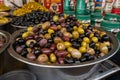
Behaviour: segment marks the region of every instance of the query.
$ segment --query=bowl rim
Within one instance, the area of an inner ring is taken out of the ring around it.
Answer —
[[[81,67],[93,65],[104,61],[108,59],[114,55],[116,52],[117,54],[117,52],[119,48],[119,43],[117,38],[110,32],[104,30],[100,28],[96,28],[98,29],[106,32],[109,37],[111,38],[111,42],[113,43],[112,46],[113,47],[111,51],[107,54],[106,55],[95,60],[88,61],[80,63],[70,64],[43,64],[36,62],[38,61],[33,61],[28,59],[21,56],[17,53],[14,51],[12,44],[13,44],[15,39],[13,39],[17,37],[15,36],[18,36],[20,32],[22,32],[26,30],[27,29],[22,29],[17,31],[12,34],[12,41],[9,49],[8,50],[10,55],[16,59],[22,62],[30,65],[42,67],[55,68],[70,68]]]

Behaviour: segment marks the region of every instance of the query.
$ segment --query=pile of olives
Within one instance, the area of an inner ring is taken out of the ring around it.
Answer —
[[[5,40],[4,36],[0,35],[0,49],[3,48],[5,41]]]
[[[28,13],[22,16],[17,17],[12,20],[11,24],[17,26],[26,26],[24,27],[28,26],[32,26],[40,23],[43,22],[50,20],[53,16],[54,13],[47,12],[43,11],[35,10],[30,13]]]
[[[5,11],[10,10],[10,8],[3,4],[0,4],[0,11]]]
[[[0,24],[3,24],[8,22],[10,20],[8,18],[1,16],[0,17]]]
[[[26,31],[19,35],[16,39],[13,45],[15,51],[22,56],[26,58],[31,60],[36,61],[39,63],[59,64],[68,64],[79,63],[87,61],[94,60],[107,54],[108,54],[111,49],[110,37],[103,31],[101,31],[90,25],[86,26],[83,26],[75,17],[71,15],[67,16],[63,14],[55,14],[52,19],[36,26],[32,27],[28,27]]]
[[[19,8],[13,11],[13,15],[17,16],[21,16],[28,13],[32,12],[34,10],[47,11],[48,11],[48,9],[36,2],[30,2],[28,3],[23,5],[22,8]]]

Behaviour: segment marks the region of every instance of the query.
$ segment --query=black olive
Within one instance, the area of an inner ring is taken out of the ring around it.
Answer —
[[[72,21],[68,18],[67,17],[66,22],[69,22]]]
[[[19,41],[18,39],[19,44],[25,44],[25,40],[24,40],[20,38]]]
[[[34,48],[34,44],[35,46],[34,42],[30,42],[29,46],[30,48]]]
[[[90,60],[94,60],[94,55],[93,57],[92,55],[87,58],[90,62]]]
[[[64,15],[65,14],[61,13],[60,12],[59,17],[63,17]]]
[[[93,28],[90,24],[88,27],[89,30],[92,30]]]
[[[50,21],[50,24],[53,25],[56,23],[54,21]]]
[[[91,32],[86,31],[85,34],[86,37],[89,37],[90,33]]]
[[[60,23],[58,22],[54,23],[57,25],[60,25]]]
[[[82,41],[81,37],[80,39],[79,37],[77,40],[78,43],[81,43]]]
[[[109,37],[107,35],[103,35],[102,37],[102,41],[109,41]]]
[[[80,47],[80,44],[76,42],[72,42],[72,46],[77,49]]]
[[[95,43],[93,41],[89,43],[89,47],[94,48],[95,48]]]
[[[111,48],[110,45],[109,47],[108,45],[107,47],[110,52]]]
[[[88,61],[87,60],[87,58],[83,57],[79,60],[82,62]]]
[[[63,33],[61,31],[57,31],[56,35],[57,34],[58,35],[56,36],[63,37]]]
[[[88,58],[90,55],[89,53],[84,53],[83,56],[84,57]]]
[[[51,37],[52,39],[58,35],[54,33],[53,34],[52,32]]]
[[[41,53],[40,49],[35,49],[34,52],[35,56],[39,56]]]
[[[83,34],[82,34],[78,37],[83,38],[86,36]]]
[[[94,34],[95,37],[100,37],[100,36],[96,31]]]
[[[72,39],[71,37],[70,42],[75,42],[76,41],[73,37]]]
[[[64,59],[65,63],[69,64],[74,63],[74,59],[72,58],[66,58]]]
[[[45,44],[46,49],[47,48],[50,48],[51,44],[52,43],[49,43]]]
[[[49,31],[45,30],[41,32],[43,35],[44,35]]]
[[[24,57],[26,57],[26,56],[28,53],[27,49],[23,49],[20,55]]]
[[[24,44],[20,46],[23,48],[27,48],[28,47]]]
[[[51,39],[48,39],[49,44],[50,43],[51,43],[55,42]]]
[[[68,32],[72,32],[73,30],[74,29],[70,27],[68,28],[67,29]]]

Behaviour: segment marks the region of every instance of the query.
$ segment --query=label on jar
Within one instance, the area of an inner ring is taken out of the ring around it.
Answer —
[[[105,12],[109,12],[110,13],[112,9],[112,5],[114,4],[111,3],[106,3],[104,9]]]
[[[117,18],[111,18],[108,20],[116,22],[117,20],[118,22]]]
[[[114,4],[114,8],[120,8],[120,0],[116,0]]]
[[[82,23],[86,23],[84,24],[88,23],[89,25],[90,21],[91,20],[82,20]]]

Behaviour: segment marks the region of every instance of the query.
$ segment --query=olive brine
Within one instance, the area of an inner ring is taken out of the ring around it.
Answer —
[[[81,24],[75,17],[71,15],[67,16],[63,14],[55,14],[51,19],[50,21],[47,21],[43,23],[33,27],[29,26],[26,31],[25,31],[18,36],[15,41],[13,45],[15,51],[22,56],[26,58],[31,60],[36,61],[39,63],[52,64],[68,64],[79,63],[88,61],[95,60],[99,58],[104,56],[104,55],[108,54],[111,49],[111,45],[110,38],[106,33],[106,32],[98,30],[98,29],[93,26],[89,25],[86,26]]]

